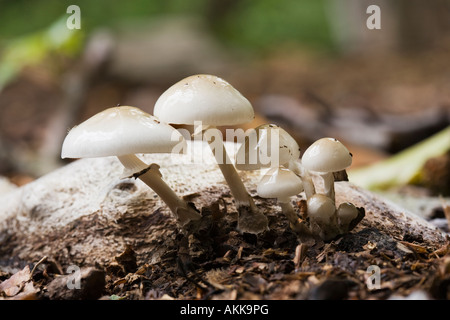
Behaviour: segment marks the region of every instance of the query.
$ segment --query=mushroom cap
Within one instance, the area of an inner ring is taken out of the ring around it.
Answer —
[[[250,102],[238,91],[234,87],[224,80],[214,75],[198,74],[186,78],[176,83],[169,88],[160,96],[155,105],[154,110],[154,114],[162,121],[167,123],[192,125],[196,122],[201,121],[203,125],[214,126],[237,125],[249,122],[254,119],[254,111]]]
[[[330,223],[331,219],[336,211],[335,205],[331,199],[326,196],[322,194],[315,194],[307,200],[307,212],[309,217],[315,221],[326,224]]]
[[[352,162],[352,155],[344,145],[336,139],[332,138],[321,138],[313,143],[304,153],[302,157],[302,165],[308,170],[316,172],[335,172],[343,170],[350,166]]]
[[[187,144],[182,135],[175,129],[169,125],[162,123],[155,117],[135,107],[127,106],[120,106],[107,109],[93,116],[74,128],[70,130],[63,143],[61,157],[64,158],[77,158],[94,157],[117,156],[140,153],[171,153],[175,146],[181,143]],[[187,149],[183,147],[182,150]]]
[[[235,165],[238,170],[256,170],[262,168],[274,166],[285,165],[291,161],[299,159],[300,155],[300,148],[298,144],[292,136],[282,128],[273,124],[264,124],[257,127],[246,136],[235,157]],[[271,154],[272,143],[277,137],[278,150],[274,150],[277,154]],[[266,163],[262,163],[268,160],[267,158],[271,159]]]
[[[298,194],[303,191],[303,184],[301,179],[295,174],[291,171],[285,168],[281,167],[276,167],[270,169],[262,178],[257,186],[257,192],[260,197],[267,198],[275,198],[284,200],[285,199]]]
[[[353,204],[348,202],[345,202],[340,204],[337,210],[337,215],[340,222],[344,225],[350,224],[351,221],[355,219],[358,215],[358,210]]]

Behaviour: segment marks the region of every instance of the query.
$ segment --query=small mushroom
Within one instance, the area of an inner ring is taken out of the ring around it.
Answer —
[[[338,221],[338,225],[340,229],[341,233],[345,233],[352,229],[354,223],[359,216],[360,214],[360,210],[353,205],[352,203],[348,202],[344,202],[342,203],[341,203],[336,211],[336,213]]]
[[[292,229],[298,229],[299,220],[290,201],[290,197],[298,194],[303,191],[303,184],[300,178],[290,170],[282,167],[275,167],[268,170],[262,178],[257,186],[257,192],[260,197],[265,198],[276,198],[281,208],[283,213],[287,218],[290,223]]]
[[[315,193],[315,188],[310,175],[299,162],[300,152],[300,147],[293,137],[286,131],[277,125],[271,124],[264,124],[257,127],[248,134],[246,136],[235,157],[236,168],[239,170],[255,170],[263,168],[274,167],[281,165],[289,169],[296,174],[302,179],[307,199]]]
[[[141,180],[157,193],[168,206],[178,219],[179,223],[183,226],[191,220],[197,220],[201,218],[200,214],[179,197],[163,180],[157,164],[147,165],[137,157],[135,153],[171,153],[179,143],[186,143],[182,135],[171,126],[160,122],[157,118],[135,107],[121,106],[107,109],[97,114],[70,130],[63,143],[61,155],[62,158],[79,158],[96,157],[117,156],[124,167],[123,176],[132,176]]]
[[[307,200],[307,215],[310,220],[310,227],[313,234],[318,234],[324,240],[329,240],[334,238],[340,233],[337,227],[336,218],[336,210],[334,202],[328,197],[322,194],[315,194]],[[319,230],[315,230],[316,224]]]
[[[238,91],[226,81],[216,76],[203,74],[188,77],[174,84],[161,95],[155,104],[154,113],[161,121],[173,124],[196,125],[201,126],[200,131],[207,130],[203,136],[209,136],[208,142],[233,196],[239,213],[238,227],[241,231],[256,234],[267,230],[268,226],[267,217],[259,211],[238,174],[225,149],[222,137],[215,126],[226,126],[237,125],[249,122],[254,119],[254,110],[249,101]]]
[[[324,183],[324,193],[335,203],[334,179],[333,172],[341,171],[349,167],[352,162],[352,155],[344,145],[336,139],[332,138],[323,138],[314,142],[304,153],[302,157],[302,163],[305,169],[313,172],[317,172],[323,179]]]
[[[262,168],[277,167],[281,165],[287,166],[289,162],[297,160],[300,156],[300,149],[296,141],[282,128],[273,124],[263,124],[253,129],[246,135],[243,143],[237,152],[235,158],[236,168],[239,170],[254,170]]]
[[[358,210],[357,209],[353,204],[348,202],[345,202],[340,204],[337,210],[337,215],[339,224],[346,225],[350,224],[351,221],[356,218],[358,214]]]

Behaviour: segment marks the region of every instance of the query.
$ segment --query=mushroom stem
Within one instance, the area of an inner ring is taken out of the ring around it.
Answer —
[[[118,156],[118,158],[125,168],[125,172],[131,172],[139,174],[138,178],[141,180],[155,192],[170,209],[178,219],[180,224],[183,226],[191,220],[197,220],[201,218],[200,214],[192,208],[174,192],[166,182],[162,179],[162,175],[159,170],[159,166],[156,164],[147,165],[134,154],[132,155]]]
[[[124,167],[124,170],[122,174],[122,178],[133,176],[133,174],[140,172],[148,168],[148,165],[139,159],[136,155],[132,154],[129,155],[119,156],[117,156],[117,157]]]
[[[328,172],[326,173],[322,173],[320,174],[323,180],[324,184],[324,194],[333,201],[334,204],[335,200],[335,196],[334,181],[334,177],[332,172]]]
[[[286,217],[290,223],[291,224],[295,227],[298,223],[298,218],[291,203],[289,199],[278,199],[278,202],[282,210],[282,212]]]
[[[306,197],[308,199],[312,197],[316,192],[312,179],[309,173],[299,162],[295,161],[290,161],[288,165],[288,169],[289,169],[299,176],[302,180]]]
[[[238,224],[238,228],[243,232],[255,233],[256,234],[264,231],[267,229],[268,223],[266,216],[259,211],[247,190],[236,169],[230,159],[226,151],[221,135],[218,134],[213,136],[215,140],[207,139],[208,143],[219,167],[230,189],[231,194],[235,200],[236,206],[239,213]],[[218,130],[215,127],[211,127],[207,130]]]
[[[226,151],[223,141],[218,134],[214,136],[214,141],[208,140],[209,145],[213,153],[219,167],[225,179],[236,202],[236,207],[245,206],[251,207],[252,211],[257,211],[257,209],[252,198],[249,194],[238,173],[231,161]],[[217,152],[220,150],[221,148],[221,152]]]

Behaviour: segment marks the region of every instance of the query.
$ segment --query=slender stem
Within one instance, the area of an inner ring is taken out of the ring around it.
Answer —
[[[118,156],[119,161],[121,162],[124,167],[124,170],[122,174],[122,178],[129,177],[134,176],[132,175],[138,172],[140,172],[148,168],[148,165],[139,159],[136,155],[132,154],[128,155],[120,156]]]
[[[181,224],[183,225],[191,220],[195,220],[201,217],[199,213],[188,207],[187,203],[178,196],[164,181],[161,176],[159,169],[156,165],[152,164],[149,170],[143,174],[138,177],[160,196],[159,197],[167,204],[170,209],[178,218]]]
[[[335,202],[335,194],[334,181],[334,177],[332,172],[328,172],[330,173],[322,173],[321,176],[324,182],[324,191],[325,195],[333,201],[334,204]]]
[[[256,212],[257,209],[252,198],[249,194],[238,173],[231,161],[227,153],[221,136],[218,134],[214,136],[214,141],[207,139],[210,147],[216,159],[218,165],[230,189],[231,193],[234,198],[236,202],[237,207],[243,206],[247,206],[251,208],[251,210]],[[213,129],[217,130],[216,128]]]
[[[291,203],[289,198],[285,199],[279,198],[278,201],[283,213],[286,217],[288,219],[290,228],[298,234],[301,235],[306,235],[310,234],[310,230],[306,226],[305,224],[301,223],[297,216]]]
[[[219,133],[214,135],[214,140],[207,138],[207,140],[218,165],[230,189],[232,195],[235,201],[238,214],[238,229],[241,231],[256,234],[263,232],[268,229],[268,220],[266,216],[258,210],[258,209],[231,161],[226,151],[221,134],[214,126],[212,129],[208,129],[208,135],[212,132]],[[210,130],[217,130],[215,131],[209,131]]]
[[[288,167],[289,165],[289,169],[299,176],[302,180],[306,197],[308,199],[312,197],[316,192],[312,179],[309,173],[299,162],[295,161],[290,161]]]
[[[118,156],[118,158],[124,166],[127,172],[139,173],[148,168],[149,169],[138,177],[146,184],[163,200],[178,219],[181,225],[184,225],[190,221],[200,219],[201,215],[193,209],[183,200],[165,183],[159,170],[159,166],[155,164],[148,166],[135,155]]]
[[[297,216],[294,211],[294,209],[290,201],[285,201],[281,202],[279,198],[278,202],[281,208],[283,213],[291,224],[295,225],[298,224],[298,220]]]

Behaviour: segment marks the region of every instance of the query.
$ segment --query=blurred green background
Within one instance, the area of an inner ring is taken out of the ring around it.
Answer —
[[[65,13],[68,6],[74,4],[78,5],[82,11],[82,26],[83,32],[88,33],[100,26],[115,27],[122,22],[138,19],[150,19],[163,15],[184,14],[200,16],[221,40],[228,44],[249,49],[270,49],[272,46],[287,42],[300,43],[306,45],[328,50],[333,49],[333,44],[326,15],[326,0],[309,0],[305,1],[291,0],[263,0],[259,1],[247,0],[240,1],[234,0],[213,1],[209,0],[145,0],[115,2],[103,0],[93,1],[38,0],[34,1],[20,0],[11,1],[3,0],[0,3],[1,10],[0,35],[1,40],[11,40],[18,36],[46,28]]]

